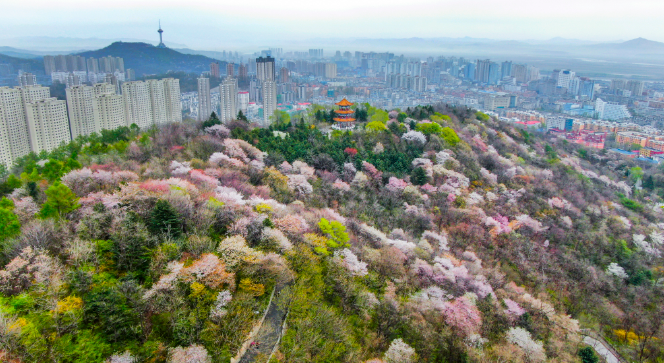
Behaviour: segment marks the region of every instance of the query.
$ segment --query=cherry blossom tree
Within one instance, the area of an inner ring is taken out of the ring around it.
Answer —
[[[353,252],[349,248],[345,248],[340,250],[335,251],[334,256],[335,261],[343,266],[350,271],[352,275],[359,276],[365,276],[368,274],[367,263],[361,262]]]
[[[480,313],[473,303],[465,297],[460,297],[450,302],[445,303],[443,310],[444,319],[447,324],[456,328],[463,334],[466,336],[478,332],[482,322]]]
[[[386,363],[412,363],[416,361],[416,357],[415,350],[406,343],[400,338],[399,338],[392,341],[388,349],[385,353],[383,358]]]
[[[168,363],[211,363],[212,360],[207,351],[204,347],[200,345],[195,344],[185,348],[179,347],[170,349]]]
[[[546,360],[546,356],[543,347],[543,343],[532,339],[530,332],[520,327],[512,327],[507,333],[507,340],[511,343],[518,345],[524,352],[531,362],[542,362]]]
[[[403,134],[401,137],[403,140],[416,143],[423,145],[427,143],[426,137],[422,132],[416,131],[412,130],[414,131],[409,131]]]

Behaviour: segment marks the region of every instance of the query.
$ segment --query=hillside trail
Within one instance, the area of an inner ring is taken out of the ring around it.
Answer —
[[[259,357],[262,363],[271,355],[279,343],[283,332],[284,322],[287,315],[287,307],[280,307],[278,303],[281,292],[290,284],[288,283],[280,283],[275,288],[273,297],[266,311],[262,324],[260,328],[251,341],[249,347],[240,358],[239,363],[249,363],[256,362]]]
[[[590,346],[608,363],[624,363],[626,362],[614,348],[604,339],[600,335],[593,331],[588,329],[581,329],[581,334],[584,336],[583,341],[586,344]]]

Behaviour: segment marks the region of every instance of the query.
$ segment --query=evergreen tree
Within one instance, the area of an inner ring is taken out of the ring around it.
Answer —
[[[600,362],[594,351],[593,348],[589,347],[585,347],[581,349],[580,349],[578,353],[578,354],[581,358],[582,363],[596,363]]]
[[[173,237],[179,237],[181,233],[181,223],[177,211],[166,201],[160,199],[156,204],[151,213],[148,225],[151,233],[157,234],[166,233]]]
[[[244,121],[248,121],[247,117],[246,117],[242,111],[241,109],[238,113],[237,118],[239,120]]]
[[[417,167],[419,168],[414,169],[411,176],[411,182],[415,185],[423,185],[427,183],[428,179],[426,172],[422,167]]]
[[[113,245],[112,250],[114,259],[118,269],[128,271],[137,272],[140,277],[149,267],[149,261],[150,250],[154,245],[154,239],[151,239],[149,233],[136,213],[130,212],[120,226],[119,230],[113,236]]]
[[[13,212],[14,205],[12,201],[6,198],[2,198],[0,201],[0,221],[3,221],[0,224],[0,242],[6,239],[17,235],[20,231],[21,226],[17,216]]]
[[[47,200],[43,205],[40,213],[43,218],[61,218],[67,214],[79,208],[81,206],[77,203],[78,198],[67,186],[56,181],[53,185],[46,190]]]
[[[221,122],[215,112],[211,112],[213,113],[211,114],[207,121],[203,122],[202,127],[203,129],[216,125],[221,124]]]

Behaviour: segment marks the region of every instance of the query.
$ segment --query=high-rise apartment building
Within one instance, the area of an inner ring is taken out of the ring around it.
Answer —
[[[18,77],[18,83],[20,87],[31,86],[33,86],[37,84],[36,75],[35,75],[31,73],[21,73]]]
[[[501,68],[501,79],[503,78],[512,76],[512,62],[510,61],[506,61],[502,63]]]
[[[493,85],[497,85],[501,78],[501,67],[498,63],[492,62],[489,64],[489,68],[488,83]]]
[[[209,78],[201,77],[198,80],[198,120],[203,121],[207,120],[210,116],[212,112],[211,99]]]
[[[123,58],[118,57],[106,56],[108,57],[103,57],[99,59],[99,68],[101,72],[106,73],[113,73],[117,71],[121,72],[125,71]]]
[[[210,63],[210,76],[214,78],[220,78],[220,70],[219,63],[217,62],[214,62]]]
[[[219,86],[220,90],[220,120],[224,123],[230,122],[237,117],[237,79],[231,77],[227,77]]]
[[[164,95],[166,110],[166,116],[167,122],[182,122],[182,110],[181,95],[180,88],[179,79],[170,78],[162,79],[164,90]]]
[[[515,64],[512,67],[512,71],[511,75],[515,78],[517,83],[521,84],[527,82],[527,65]]]
[[[312,58],[323,58],[323,49],[309,49],[309,56]]]
[[[22,102],[25,103],[34,102],[41,99],[50,98],[50,88],[39,85],[35,85],[31,86],[22,87],[18,88],[21,94]]]
[[[226,71],[226,75],[229,77],[233,77],[235,74],[235,64],[231,62],[230,62],[228,63],[227,64]]]
[[[43,57],[43,58],[45,70],[45,74],[48,75],[56,71],[55,57],[47,55]]]
[[[125,73],[126,73],[125,81],[132,81],[136,80],[135,71],[134,69],[126,69]]]
[[[626,87],[627,81],[622,79],[613,79],[611,82],[610,90],[616,90],[625,89]]]
[[[56,55],[58,56],[54,56],[55,67],[55,71],[58,72],[68,72],[68,69],[66,59],[64,55]]]
[[[71,87],[66,89],[67,106],[69,114],[69,124],[71,132],[71,137],[75,139],[80,136],[88,135],[100,131],[99,118],[95,96],[95,88],[91,86],[85,86],[84,85]]]
[[[594,99],[594,95],[595,81],[588,78],[582,77],[580,80],[578,95],[581,97],[586,97],[590,100]]]
[[[167,123],[167,115],[164,85],[162,81],[153,79],[145,81],[148,86],[148,91],[150,96],[151,110],[151,117],[153,125],[162,125]]]
[[[66,102],[55,98],[46,98],[30,102],[25,103],[26,114],[26,118],[28,129],[31,149],[36,152],[43,151],[51,151],[64,143],[71,141]]]
[[[290,80],[290,72],[288,68],[282,67],[280,70],[280,82],[283,83],[288,83]]]
[[[533,66],[527,66],[526,78],[526,82],[535,81],[540,79],[540,74],[539,69]]]
[[[242,92],[238,92],[237,95],[237,105],[238,111],[241,111],[246,115],[249,103],[249,92],[244,91]]]
[[[241,63],[238,68],[238,77],[239,79],[244,81],[245,80],[248,78],[248,74],[247,65],[242,63]]]
[[[275,58],[269,57],[260,57],[256,59],[256,63],[257,69],[256,73],[258,80],[263,81],[269,80],[270,81],[275,81]]]
[[[644,82],[642,81],[631,80],[626,83],[625,89],[629,90],[631,93],[632,97],[638,97],[642,96],[644,89]]]
[[[87,61],[87,69],[89,73],[95,73],[95,74],[100,72],[98,59],[94,58],[88,58]]]
[[[467,63],[464,70],[464,78],[472,82],[476,80],[476,65],[473,63]]]
[[[133,81],[131,82],[126,82],[122,84],[122,94],[125,110],[125,118],[127,125],[135,124],[141,128],[146,128],[152,126],[152,114],[149,87],[147,83],[140,81]]]
[[[99,117],[98,122],[98,129],[103,129],[112,130],[122,126],[126,126],[127,124],[125,116],[125,110],[123,96],[111,93],[96,95],[95,98],[95,102]]]
[[[0,101],[0,164],[10,168],[13,164],[13,161],[10,142],[8,132],[7,122],[5,121],[4,108],[3,104]]]
[[[325,77],[328,78],[336,78],[337,76],[337,64],[335,63],[326,63],[325,66]]]
[[[17,88],[0,87],[0,115],[0,120],[3,131],[0,131],[0,140],[3,144],[0,148],[3,152],[2,156],[2,160],[9,160],[6,165],[10,166],[14,159],[27,155],[30,151],[30,146],[24,108],[22,100],[21,90]]]
[[[116,88],[114,85],[107,83],[97,83],[92,86],[95,96],[97,96],[105,94],[116,94]]]
[[[277,91],[276,82],[269,80],[265,80],[262,85],[263,107],[263,112],[264,119],[263,126],[269,126],[271,122],[271,118],[273,115],[277,105]]]
[[[65,58],[66,66],[66,70],[70,72],[76,71],[80,70],[78,68],[78,61],[75,55],[66,55]]]
[[[477,60],[476,63],[476,71],[475,80],[481,83],[489,83],[489,75],[491,62],[488,58],[487,60]]]
[[[554,70],[551,77],[557,81],[557,87],[560,87],[569,89],[570,87],[570,82],[575,76],[575,72],[574,72],[570,70]]]

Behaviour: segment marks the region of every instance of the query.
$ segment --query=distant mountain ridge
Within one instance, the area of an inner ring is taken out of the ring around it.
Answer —
[[[133,43],[132,42],[152,43],[157,44],[158,38],[152,40],[131,38],[98,38],[92,37],[88,38],[70,37],[36,36],[25,36],[23,37],[9,38],[0,40],[0,45],[40,52],[49,53],[60,54],[65,51],[70,53],[98,49],[117,41]],[[175,48],[186,48],[186,45],[167,41],[165,43],[168,47]]]
[[[41,67],[43,70],[43,63],[41,60],[21,58],[10,56],[4,54],[0,54],[0,64],[11,64],[15,71],[23,67],[20,65],[28,64],[31,70],[35,70]]]
[[[638,38],[630,40],[620,43],[607,43],[597,44],[593,47],[614,50],[621,50],[644,51],[664,51],[664,43],[650,40],[643,38]]]
[[[91,57],[98,58],[108,56],[120,57],[124,59],[125,69],[129,68],[134,69],[138,77],[145,75],[165,73],[169,71],[179,71],[200,73],[209,70],[209,64],[217,60],[202,55],[188,54],[184,54],[169,48],[158,48],[152,44],[141,43],[115,42],[110,45],[99,50],[83,52],[77,54],[86,58]]]

